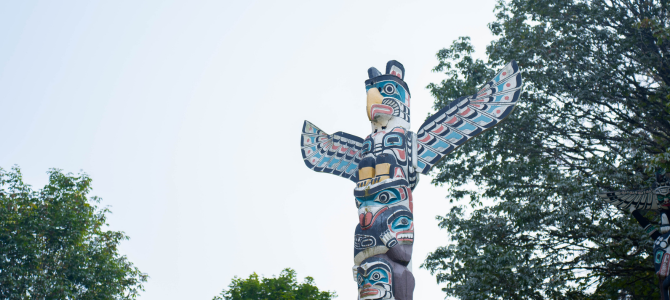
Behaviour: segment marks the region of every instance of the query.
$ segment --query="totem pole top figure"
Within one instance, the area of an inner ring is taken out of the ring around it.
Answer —
[[[420,127],[413,139],[405,142],[411,143],[410,151],[414,156],[408,156],[413,173],[427,174],[438,161],[473,137],[498,124],[511,113],[518,101],[521,91],[522,80],[516,61],[511,61],[491,80],[486,84],[473,96],[458,98],[426,120]],[[302,129],[301,150],[306,167],[318,172],[329,173],[359,182],[358,169],[360,161],[367,155],[380,152],[383,144],[372,143],[364,145],[365,139],[341,131],[330,135],[321,130],[310,122],[305,121]],[[410,130],[410,92],[404,80],[405,72],[403,65],[393,60],[388,62],[385,75],[373,67],[368,70],[369,79],[365,81],[367,93],[367,115],[371,122],[372,132],[369,138],[381,131],[389,132],[399,127],[406,131]],[[387,144],[394,143],[395,139],[390,138]]]
[[[499,123],[513,110],[519,98],[522,80],[517,66],[514,60],[507,65],[475,95],[457,99],[425,121],[416,134],[410,131],[410,92],[404,80],[405,70],[402,64],[393,60],[387,63],[385,75],[373,67],[368,70],[368,78],[365,82],[367,101],[366,109],[372,132],[365,139],[343,132],[328,135],[306,120],[302,130],[301,142],[303,159],[307,167],[315,171],[334,174],[355,181],[354,196],[359,215],[359,223],[355,228],[353,273],[358,286],[360,300],[384,299],[413,300],[414,278],[411,272],[411,259],[414,236],[413,204],[412,191],[418,182],[419,173],[427,174],[438,161],[468,140]]]

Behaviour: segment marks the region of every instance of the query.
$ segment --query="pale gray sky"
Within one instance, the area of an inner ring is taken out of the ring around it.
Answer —
[[[0,1],[0,128],[3,142],[0,151],[0,167],[21,166],[27,182],[39,187],[47,182],[46,169],[54,167],[75,173],[82,169],[94,179],[93,195],[103,197],[103,205],[111,205],[110,229],[125,231],[132,239],[122,243],[120,251],[151,277],[140,299],[210,299],[230,283],[232,276],[247,277],[252,271],[270,277],[288,266],[297,270],[299,277],[312,276],[320,288],[337,291],[341,299],[356,299],[356,286],[351,274],[354,229],[358,219],[350,181],[331,175],[314,173],[302,164],[298,137],[305,118],[327,132],[343,131],[364,137],[370,128],[364,109],[366,69],[373,65],[382,70],[388,60],[396,59],[406,66],[406,80],[412,92],[412,125],[415,130],[431,111],[433,99],[424,86],[444,77],[429,70],[437,64],[434,54],[460,36],[471,36],[480,57],[492,37],[485,25],[493,20],[494,1],[168,1],[5,1]],[[430,185],[431,178],[424,176],[414,194],[416,237],[414,251],[415,299],[440,299],[444,296],[432,275],[418,267],[430,251],[447,243],[448,233],[437,228],[436,215],[444,215],[451,206],[443,189]]]

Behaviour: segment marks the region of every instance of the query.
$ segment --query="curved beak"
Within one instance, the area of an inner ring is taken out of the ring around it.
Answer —
[[[376,104],[382,104],[383,97],[379,91],[375,88],[370,88],[367,92],[367,114],[370,121],[374,120],[373,119],[371,109],[372,111],[372,106]]]

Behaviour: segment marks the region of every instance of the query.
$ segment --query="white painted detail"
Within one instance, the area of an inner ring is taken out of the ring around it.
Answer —
[[[412,165],[416,170],[418,167],[418,163],[417,165],[418,160],[417,156],[418,148],[417,138],[417,134],[412,132]]]

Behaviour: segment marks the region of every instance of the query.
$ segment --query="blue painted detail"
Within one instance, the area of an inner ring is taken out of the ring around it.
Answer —
[[[499,97],[498,95],[494,101],[495,102],[501,102],[502,98],[506,95],[499,95]]]
[[[385,80],[374,83],[372,86],[366,86],[366,92],[371,88],[375,88],[380,90],[381,95],[385,98],[393,98],[397,100],[406,105],[408,104],[405,101],[407,92],[402,85],[398,84],[392,80]],[[394,85],[391,93],[388,93],[388,89],[383,88],[388,84]]]
[[[417,167],[422,170],[424,170],[426,166],[426,164],[421,161],[417,161]]]
[[[433,145],[431,145],[431,147],[439,152],[442,152],[450,147],[450,145],[441,140],[437,140],[437,142]]]
[[[344,172],[350,175],[352,171],[357,169],[358,168],[358,164],[354,162],[352,162],[348,167],[346,171]]]
[[[459,125],[458,129],[464,132],[472,132],[478,129],[477,127],[471,124],[464,122],[460,127]]]
[[[341,160],[341,159],[333,157],[330,161],[328,165],[328,168],[332,168],[332,166],[340,162]]]
[[[315,146],[314,146],[307,148],[303,149],[305,157],[313,155],[316,151],[317,153],[317,147]],[[308,150],[312,150],[309,152],[308,154]]]
[[[355,197],[356,200],[360,202],[359,208],[369,206],[387,206],[407,199],[402,199],[400,193],[394,188],[388,188],[366,197]]]
[[[436,157],[437,157],[437,154],[427,149],[425,149],[425,150],[421,155],[420,157],[426,160],[431,161]]]
[[[311,158],[309,159],[312,160],[313,158],[317,158],[319,160],[324,157],[323,156],[321,153],[317,153]]]
[[[402,135],[398,134],[387,134],[384,138],[384,145],[385,147],[398,146],[402,146],[403,144],[403,139]],[[397,140],[394,140],[390,141],[391,138],[397,138]]]
[[[344,169],[348,166],[348,162],[346,161],[344,161],[344,162],[337,166],[336,171],[344,171]]]
[[[385,269],[381,268],[376,268],[374,269],[368,273],[369,274],[362,279],[364,280],[358,280],[362,282],[359,284],[359,288],[363,288],[366,284],[369,284],[373,286],[378,283],[388,284],[389,282],[389,277],[388,273]]]
[[[363,144],[362,152],[370,152],[372,148],[372,141],[370,140],[366,140]]]
[[[395,232],[408,230],[411,228],[412,220],[407,216],[401,216],[394,220],[391,226],[391,230]]]
[[[324,159],[318,163],[317,167],[321,168],[329,162],[332,158],[333,157],[326,157],[326,159]]]
[[[487,124],[493,121],[492,119],[482,115],[479,116],[479,117],[473,120],[474,122],[479,124],[483,123]]]
[[[501,106],[492,106],[488,109],[490,110],[487,110],[487,113],[496,114],[493,112],[497,109],[503,107]]]
[[[453,132],[446,136],[446,139],[450,141],[454,141],[455,142],[460,140],[464,138],[463,137],[461,134],[454,132]]]

